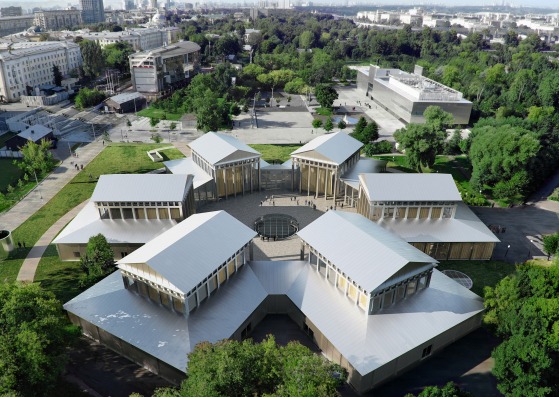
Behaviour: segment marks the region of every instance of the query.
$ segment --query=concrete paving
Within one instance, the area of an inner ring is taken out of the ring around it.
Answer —
[[[103,146],[101,142],[93,142],[79,149],[77,158],[73,157],[65,160],[35,188],[24,198],[9,210],[0,215],[0,229],[4,229],[12,231],[24,222],[42,207],[64,187],[78,172],[74,167],[75,163],[85,166],[103,150]]]

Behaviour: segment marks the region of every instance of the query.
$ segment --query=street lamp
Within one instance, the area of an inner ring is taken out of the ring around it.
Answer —
[[[42,194],[40,191],[39,186],[38,177],[37,179],[36,171],[34,168],[33,170],[36,181],[37,190],[39,193],[41,201],[43,199]]]
[[[504,257],[506,258],[508,253],[508,251],[510,248],[510,244],[508,244],[507,247]]]
[[[533,238],[532,240],[531,238],[530,241],[531,245],[530,245],[528,254],[528,258],[530,258],[530,256],[532,256],[531,252],[532,246],[534,242]]]
[[[94,142],[96,139],[96,135],[94,127],[94,124],[91,124],[94,138]]]

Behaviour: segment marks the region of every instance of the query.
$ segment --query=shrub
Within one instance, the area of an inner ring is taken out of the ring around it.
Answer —
[[[364,150],[365,155],[370,157],[370,156],[387,153],[391,153],[393,149],[392,143],[388,141],[384,140],[382,141],[369,143],[365,145]]]
[[[320,119],[314,119],[312,122],[312,126],[315,128],[321,128],[323,124],[322,120]]]

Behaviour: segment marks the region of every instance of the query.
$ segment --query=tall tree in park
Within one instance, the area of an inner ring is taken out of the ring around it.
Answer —
[[[114,252],[104,236],[101,234],[98,235],[90,237],[86,249],[86,253],[80,260],[80,265],[85,273],[80,281],[83,286],[90,286],[115,270]]]
[[[310,31],[306,31],[302,32],[299,38],[299,44],[300,48],[305,49],[309,49],[313,47],[314,45],[315,40],[314,33]]]
[[[361,116],[358,121],[355,125],[352,135],[354,138],[359,140],[359,138],[363,130],[367,125],[368,124],[365,118],[366,117]]]
[[[76,108],[81,110],[98,104],[106,98],[105,93],[100,91],[96,89],[90,89],[84,86],[78,93],[75,99],[75,104]]]
[[[261,343],[255,343],[250,339],[240,342],[232,340],[224,340],[213,344],[206,342],[198,344],[188,356],[187,378],[175,395],[188,396],[229,396],[234,397],[271,395],[279,397],[302,397],[306,396],[329,397],[337,396],[337,389],[341,382],[333,376],[336,372],[344,374],[340,366],[333,364],[296,342],[291,342],[285,347],[276,345],[274,337],[270,336]],[[161,392],[170,393],[164,395],[173,395],[172,390],[166,389]]]
[[[357,139],[361,141],[362,143],[367,144],[373,141],[376,141],[379,137],[378,126],[375,121],[371,121],[365,126],[361,132],[361,133]]]
[[[85,40],[81,40],[79,44],[83,61],[83,69],[85,77],[97,77],[100,73],[104,65],[104,60],[102,50],[99,44],[95,41]]]
[[[39,284],[22,284],[0,283],[0,394],[12,396],[46,396],[65,366],[65,323],[60,302],[56,300],[53,294],[42,290]]]
[[[52,144],[50,140],[42,139],[38,144],[32,141],[28,141],[20,150],[23,156],[22,161],[16,162],[17,166],[30,175],[34,175],[34,173],[48,172],[52,169],[55,163],[53,156],[50,150]]]
[[[452,125],[454,124],[454,120],[452,114],[442,110],[439,106],[430,106],[425,109],[423,115],[425,119],[425,124],[435,131],[444,131]]]
[[[485,322],[494,326],[497,334],[505,340],[492,353],[495,363],[493,372],[498,381],[498,388],[505,396],[559,396],[559,374],[557,370],[559,366],[559,262],[553,265],[549,267],[525,264],[518,267],[516,273],[501,280],[494,288],[486,287],[485,294],[486,317]]]
[[[117,69],[122,72],[129,72],[129,56],[134,53],[134,49],[129,43],[123,42],[119,42],[107,45],[106,47],[102,49],[103,56],[105,60],[106,66],[112,68]]]
[[[334,88],[329,85],[323,84],[318,84],[315,89],[315,94],[316,98],[320,105],[324,108],[331,109],[335,100],[338,99],[338,93]]]
[[[324,124],[323,128],[324,128],[325,131],[329,132],[333,130],[334,126],[333,121],[331,117],[328,117],[328,118]]]
[[[406,155],[409,166],[419,172],[423,172],[421,167],[432,167],[436,159],[436,155],[443,151],[446,133],[435,131],[425,124],[415,124],[411,123],[406,127],[399,130],[394,133],[394,137],[396,141],[400,145],[399,149],[404,150]]]
[[[53,84],[58,87],[61,86],[63,77],[58,66],[57,65],[53,65],[52,67],[53,79]]]
[[[416,397],[473,397],[473,395],[460,389],[457,385],[452,382],[450,382],[445,385],[441,387],[435,386],[429,386],[422,390]],[[407,394],[403,397],[415,397],[411,394]]]

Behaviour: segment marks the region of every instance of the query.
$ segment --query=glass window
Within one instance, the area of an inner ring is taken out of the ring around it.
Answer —
[[[408,282],[407,287],[406,296],[409,296],[415,293],[417,282],[417,280],[412,280]]]

